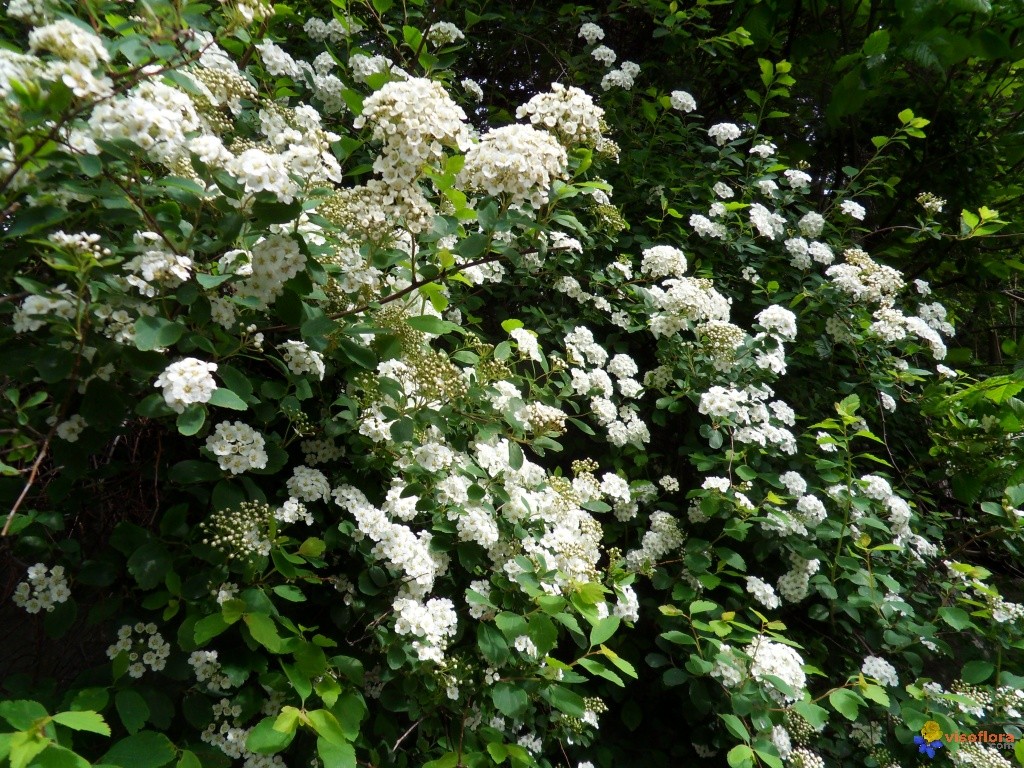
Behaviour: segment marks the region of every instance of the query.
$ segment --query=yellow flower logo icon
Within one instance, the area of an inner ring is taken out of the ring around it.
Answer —
[[[942,731],[941,727],[937,722],[932,720],[925,723],[920,732],[926,741],[930,742],[935,741],[940,739],[942,735]]]

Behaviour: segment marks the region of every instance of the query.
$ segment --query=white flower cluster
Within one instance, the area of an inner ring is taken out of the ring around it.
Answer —
[[[524,125],[509,125],[488,131],[479,142],[472,145],[466,154],[464,166],[456,181],[467,189],[493,196],[507,196],[511,204],[531,203],[535,208],[547,203],[551,183],[563,174],[567,161],[566,151],[552,134]]]
[[[343,485],[333,490],[334,501],[354,518],[361,534],[375,543],[370,554],[376,559],[383,562],[403,575],[404,581],[403,588],[409,597],[422,598],[431,590],[437,577],[447,569],[447,560],[442,554],[433,552],[430,546],[432,534],[426,530],[416,534],[408,527],[391,521],[385,511],[374,507],[360,490],[348,485]]]
[[[305,269],[306,258],[293,238],[280,234],[272,234],[253,245],[251,251],[251,274],[238,287],[237,292],[239,296],[256,298],[264,307],[272,303],[284,291],[284,283]]]
[[[217,457],[220,468],[236,475],[253,468],[262,469],[266,467],[268,458],[265,448],[265,439],[259,432],[240,421],[231,422],[225,421],[217,424],[213,433],[207,437],[206,448]]]
[[[714,139],[719,147],[723,146],[730,141],[737,139],[741,136],[741,130],[735,124],[729,123],[718,123],[709,128],[707,134],[710,138]]]
[[[596,24],[589,22],[582,24],[577,35],[584,39],[588,45],[592,45],[596,42],[603,39],[605,34],[602,28]]]
[[[421,661],[434,661],[440,663],[444,660],[444,652],[451,637],[455,634],[457,627],[457,615],[452,601],[446,598],[432,598],[424,603],[412,598],[402,597],[395,600],[392,607],[396,614],[395,630],[398,635],[412,635],[418,638],[411,643]]]
[[[258,147],[253,147],[246,150],[239,155],[228,160],[224,165],[225,169],[243,185],[246,198],[245,202],[249,202],[255,194],[264,192],[271,193],[282,203],[291,203],[299,190],[298,185],[291,177],[288,159],[285,155],[270,153]]]
[[[154,623],[145,624],[140,622],[133,625],[123,625],[118,631],[118,641],[107,648],[106,655],[112,660],[126,653],[129,664],[127,671],[130,677],[137,679],[144,675],[147,667],[153,671],[160,671],[164,669],[171,650],[170,644],[164,640]]]
[[[424,165],[440,162],[445,147],[456,147],[463,151],[470,146],[465,112],[451,98],[440,83],[424,78],[411,78],[406,80],[389,82],[365,100],[362,113],[353,123],[356,130],[366,125],[372,127],[372,138],[383,143],[381,153],[375,161],[374,168],[387,184],[408,184],[416,179]]]
[[[73,414],[66,420],[57,425],[56,430],[56,435],[60,438],[68,442],[77,442],[78,438],[88,425],[85,419],[80,414]]]
[[[773,587],[768,583],[757,577],[753,576],[748,576],[746,580],[746,591],[752,595],[760,604],[769,609],[774,609],[780,606],[781,602]]]
[[[279,345],[290,372],[295,375],[301,375],[309,373],[316,375],[319,380],[323,380],[326,370],[322,354],[310,349],[305,342],[291,340]]]
[[[760,203],[756,203],[750,206],[749,213],[750,222],[757,230],[760,235],[772,240],[783,235],[786,222],[785,218],[779,214],[771,211]]]
[[[649,530],[645,532],[639,548],[629,551],[626,556],[627,566],[632,570],[642,570],[655,566],[659,559],[675,551],[681,547],[684,541],[684,537],[678,526],[676,519],[670,513],[658,510],[651,513]]]
[[[190,257],[173,251],[158,233],[150,232],[138,232],[133,237],[134,244],[145,250],[139,255],[123,264],[123,269],[131,274],[127,278],[127,282],[136,288],[142,296],[155,297],[160,288],[174,289],[191,277],[192,261]]]
[[[769,386],[764,384],[747,386],[744,390],[733,387],[714,386],[701,396],[698,411],[717,422],[723,422],[734,427],[733,437],[737,442],[758,444],[763,447],[774,445],[790,456],[796,452],[796,441],[791,431],[778,424],[792,426],[795,422],[795,415],[790,407],[782,401],[767,402],[775,393]]]
[[[535,95],[525,104],[518,107],[516,113],[517,119],[528,118],[535,127],[550,131],[567,147],[580,145],[596,148],[603,140],[601,128],[604,116],[604,110],[595,104],[590,96],[582,90],[573,86],[567,87],[559,83],[553,83],[549,92]]]
[[[874,656],[869,656],[864,659],[861,669],[862,674],[866,677],[877,681],[884,686],[895,687],[899,685],[898,675],[894,666],[886,660],[880,657]]]
[[[201,121],[191,98],[182,91],[156,80],[146,80],[123,97],[104,101],[96,105],[88,119],[88,131],[80,136],[81,150],[90,154],[100,154],[93,137],[108,141],[120,139],[133,143],[146,154],[147,159],[172,167],[188,155],[188,133],[201,129]]]
[[[91,70],[111,59],[105,47],[102,39],[86,28],[66,19],[61,19],[33,29],[29,34],[29,50],[33,53],[47,51],[67,61],[79,63]]]
[[[614,51],[605,45],[601,45],[596,47],[591,51],[591,55],[596,61],[609,67],[615,62],[617,57]]]
[[[292,496],[306,502],[327,501],[331,494],[330,484],[322,471],[302,465],[294,467],[292,475],[286,482],[287,491]]]
[[[451,45],[457,41],[466,39],[464,33],[455,24],[445,21],[439,21],[430,26],[426,35],[428,40],[433,44],[437,46]]]
[[[854,300],[869,303],[890,303],[903,288],[905,284],[901,273],[896,269],[874,262],[867,253],[859,249],[849,249],[843,253],[846,264],[835,265],[826,270],[826,274],[838,289],[850,295]]]
[[[188,660],[189,665],[193,667],[197,682],[204,683],[213,691],[222,691],[231,687],[230,679],[221,672],[221,666],[218,660],[218,651],[197,650],[192,652]]]
[[[673,109],[688,113],[697,109],[697,105],[695,100],[692,95],[685,91],[677,90],[670,93],[670,104]]]
[[[664,280],[662,284],[647,289],[656,310],[652,315],[650,321],[650,329],[655,337],[669,337],[685,329],[691,328],[694,324],[713,320],[728,321],[730,316],[731,302],[717,291],[710,280],[703,278],[680,277]]]
[[[195,358],[186,358],[168,366],[155,381],[154,386],[163,388],[162,394],[167,405],[179,414],[184,412],[189,404],[209,402],[217,386],[212,374],[218,368],[217,364],[204,362]]]
[[[844,200],[840,205],[840,209],[842,213],[856,220],[864,220],[866,212],[863,206],[851,200]]]
[[[65,576],[64,566],[56,565],[49,569],[42,563],[37,563],[27,569],[27,580],[18,583],[11,598],[15,604],[30,614],[35,614],[41,611],[52,612],[58,604],[66,602],[72,596]]]
[[[78,313],[79,301],[76,295],[68,290],[64,283],[51,290],[51,296],[35,294],[28,296],[14,312],[11,326],[15,333],[23,333],[37,330],[45,325],[48,319],[60,318],[66,320],[74,320]]]
[[[601,86],[604,91],[608,91],[614,87],[619,87],[627,91],[632,89],[635,79],[639,74],[641,70],[640,66],[630,61],[623,61],[619,68],[609,71],[602,79]]]
[[[791,702],[799,699],[806,682],[806,676],[803,670],[803,660],[797,651],[787,645],[760,636],[745,648],[745,652],[750,658],[750,673],[753,678],[764,685],[769,695],[779,703]],[[795,690],[793,694],[787,693],[779,689],[769,678],[775,676]]]
[[[769,334],[781,341],[789,342],[795,340],[797,332],[796,316],[793,312],[780,305],[770,305],[756,316],[757,323],[761,325]]]
[[[686,258],[682,251],[672,246],[659,245],[646,248],[642,253],[641,272],[655,279],[668,276],[680,278],[684,276],[688,265]]]
[[[343,20],[333,18],[326,22],[316,17],[311,17],[304,23],[304,30],[311,39],[318,42],[323,42],[328,40],[336,45],[344,43],[347,38],[363,30],[363,26],[353,18],[347,17]]]
[[[809,269],[813,266],[813,262],[817,262],[827,266],[833,264],[835,257],[833,251],[827,244],[816,241],[809,242],[802,237],[793,237],[785,240],[783,244],[791,257],[790,264],[798,269],[805,270]]]
[[[791,552],[790,559],[792,566],[790,570],[779,578],[777,585],[779,594],[788,602],[798,602],[807,596],[809,589],[809,580],[820,568],[820,560],[807,560]]]

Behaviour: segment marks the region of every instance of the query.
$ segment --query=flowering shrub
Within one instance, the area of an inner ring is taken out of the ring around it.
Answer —
[[[921,135],[928,122],[908,111],[822,211],[811,205],[814,168],[790,168],[756,118],[705,125],[690,92],[650,93],[651,141],[684,148],[694,159],[686,193],[657,183],[644,192],[647,212],[631,229],[609,180],[636,172],[624,143],[644,134],[620,100],[644,70],[618,58],[595,19],[581,24],[578,84],[554,84],[499,120],[477,121],[483,86],[458,78],[458,54],[471,30],[379,3],[323,20],[252,0],[199,9],[159,0],[135,5],[131,15],[11,0],[11,50],[0,50],[0,89],[8,100],[0,162],[5,398],[0,494],[10,505],[2,530],[19,571],[10,609],[38,615],[52,639],[82,633],[99,640],[68,678],[48,687],[21,673],[4,679],[0,755],[15,766],[380,765],[616,765],[631,754],[622,730],[654,733],[670,716],[688,722],[690,738],[659,743],[664,757],[735,766],[892,765],[914,753],[913,735],[931,720],[947,731],[1018,716],[1022,606],[1004,597],[991,569],[967,561],[894,433],[923,428],[926,414],[970,407],[942,362],[953,329],[946,308],[861,243],[884,157]],[[763,100],[785,97],[789,67],[762,61]],[[998,531],[1017,537],[1021,485],[1007,485]],[[949,749],[958,765],[990,765],[994,755]],[[98,498],[104,484],[125,481],[116,498]]]

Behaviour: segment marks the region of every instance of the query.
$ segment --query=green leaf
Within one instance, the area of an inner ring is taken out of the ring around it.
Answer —
[[[334,714],[327,710],[320,709],[307,712],[306,715],[313,728],[320,737],[334,745],[347,745],[349,740]]]
[[[17,730],[30,730],[36,721],[48,717],[48,713],[42,705],[32,700],[9,700],[0,702],[0,717],[6,721]]]
[[[862,50],[865,56],[878,56],[886,52],[889,46],[890,37],[889,32],[883,29],[879,29],[871,33],[867,38],[862,46]]]
[[[509,648],[504,636],[493,624],[482,622],[477,625],[477,643],[482,655],[487,662],[496,667],[502,666],[509,657]]]
[[[334,768],[356,768],[356,756],[353,746],[348,743],[336,744],[324,738],[317,738],[317,751],[325,767]]]
[[[500,712],[509,717],[517,717],[526,711],[529,701],[527,693],[515,684],[501,681],[491,687],[491,697],[495,706]]]
[[[150,590],[162,583],[172,565],[172,558],[166,548],[160,541],[151,540],[138,547],[129,558],[127,564],[128,570],[135,578],[141,588],[145,590]]]
[[[243,620],[247,626],[254,640],[272,653],[283,653],[285,644],[273,620],[269,615],[258,613],[248,613],[243,616]]]
[[[295,730],[283,732],[274,728],[276,717],[265,717],[249,733],[245,745],[248,750],[260,754],[274,754],[281,751],[290,745],[295,735]]]
[[[135,322],[135,346],[142,351],[149,351],[161,348],[167,348],[176,343],[181,337],[185,330],[184,326],[164,318],[153,316],[142,316]]]
[[[876,702],[886,707],[890,706],[890,699],[886,691],[880,686],[872,684],[868,684],[861,690],[862,694],[865,698]]]
[[[209,401],[210,405],[241,411],[247,410],[248,406],[242,398],[230,389],[224,388],[218,388],[213,391]]]
[[[616,673],[609,669],[599,662],[592,658],[583,657],[579,659],[577,663],[592,675],[606,679],[620,687],[624,687],[624,682]]]
[[[115,696],[115,706],[119,716],[127,731],[132,734],[141,730],[150,716],[150,709],[144,698],[136,691],[132,689],[126,689],[117,692]]]
[[[176,423],[179,433],[185,436],[190,436],[194,435],[200,431],[205,423],[206,411],[202,405],[196,403],[188,406],[177,418]]]
[[[962,630],[971,625],[971,619],[969,614],[962,609],[950,606],[946,606],[939,609],[938,613],[941,619],[950,626],[957,630]]]
[[[996,669],[992,663],[982,660],[973,660],[966,663],[963,667],[960,678],[966,683],[974,685],[984,683]]]
[[[727,754],[727,759],[728,765],[732,768],[751,768],[753,765],[754,753],[750,746],[743,744],[732,747]]]
[[[733,736],[745,742],[750,742],[750,735],[746,726],[740,718],[733,714],[729,713],[720,714],[720,716],[726,727]]]
[[[552,685],[542,691],[544,698],[556,709],[571,717],[582,718],[585,712],[586,706],[583,698],[565,686],[559,685]]]
[[[618,616],[608,616],[598,621],[591,630],[590,637],[590,643],[591,647],[600,645],[605,642],[614,635],[618,628],[621,620]]]
[[[194,641],[198,647],[202,647],[212,639],[225,631],[230,625],[220,613],[207,616],[197,621],[194,627]]]
[[[462,327],[454,323],[429,315],[410,317],[406,319],[407,324],[416,330],[436,335],[440,335],[452,332],[461,333],[465,332]]]
[[[853,721],[857,719],[858,709],[863,700],[849,689],[841,688],[833,691],[829,696],[829,701],[835,709],[839,713],[849,720]]]
[[[183,750],[176,766],[176,768],[203,768],[202,764],[198,757],[192,752],[188,750]]]
[[[97,762],[127,768],[160,768],[173,760],[175,756],[175,746],[165,735],[152,731],[142,731],[119,741]]]

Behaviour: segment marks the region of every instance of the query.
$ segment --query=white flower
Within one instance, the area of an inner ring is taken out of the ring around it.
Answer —
[[[748,576],[746,579],[746,591],[754,596],[754,598],[766,608],[773,609],[780,607],[781,603],[772,586],[759,578],[754,576]]]
[[[284,359],[291,373],[295,375],[302,375],[308,373],[316,375],[318,379],[322,381],[325,375],[325,366],[322,354],[312,350],[302,341],[288,341],[278,346],[282,351]]]
[[[845,200],[840,205],[841,212],[857,220],[864,220],[866,211],[863,206],[851,200]]]
[[[685,91],[677,90],[670,93],[670,103],[672,108],[684,112],[688,113],[696,110],[697,106],[696,102],[692,95]]]
[[[195,358],[186,358],[168,366],[154,382],[154,386],[163,388],[163,394],[166,404],[178,413],[183,413],[188,405],[195,403],[207,403],[218,386],[211,374],[217,370],[217,364],[204,362]]]
[[[797,332],[796,316],[793,312],[780,305],[771,305],[759,313],[756,317],[757,322],[770,333],[784,341],[792,341],[796,338]]]
[[[734,197],[734,191],[726,183],[719,181],[713,187],[713,191],[719,198],[728,199]]]
[[[739,127],[731,123],[719,123],[711,127],[707,132],[709,137],[715,139],[718,146],[723,146],[728,142],[739,138],[741,134]]]
[[[588,22],[582,25],[577,35],[584,39],[589,46],[595,43],[595,42],[604,38],[605,34],[602,28],[596,24]]]
[[[79,436],[88,425],[84,418],[78,414],[74,414],[66,420],[57,425],[56,430],[57,436],[68,442],[76,442]]]
[[[615,52],[606,46],[602,45],[597,47],[591,52],[591,56],[597,61],[607,66],[611,66],[615,62],[616,58]]]
[[[806,187],[811,184],[812,178],[809,174],[799,170],[788,170],[783,173],[787,180],[788,185],[792,188]]]
[[[465,164],[458,177],[458,183],[470,189],[494,196],[507,195],[512,203],[531,202],[536,208],[547,202],[549,189],[553,180],[561,175],[567,163],[566,149],[549,133],[529,126],[516,124],[489,130],[466,154]]]
[[[876,680],[883,685],[893,687],[898,686],[899,682],[896,670],[889,662],[882,658],[874,656],[870,656],[864,659],[861,670],[865,677],[872,678]]]
[[[431,25],[427,33],[427,39],[435,45],[440,46],[449,45],[459,40],[465,39],[464,33],[456,25],[446,21],[440,21]]]
[[[802,217],[798,223],[799,228],[801,232],[805,237],[812,238],[818,237],[824,229],[825,220],[820,214],[813,212],[809,212]]]

